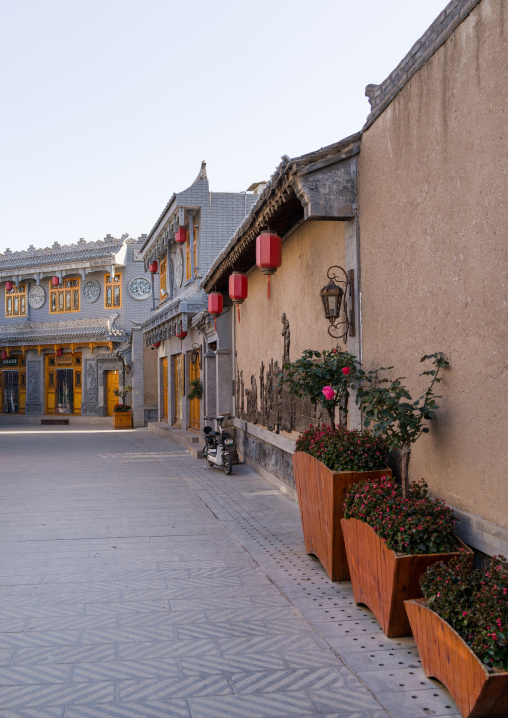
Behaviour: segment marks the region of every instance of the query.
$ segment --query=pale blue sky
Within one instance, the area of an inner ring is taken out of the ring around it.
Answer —
[[[89,241],[128,233],[133,237],[150,230],[172,192],[186,188],[198,173],[201,161],[205,158],[212,191],[243,191],[254,181],[268,179],[283,155],[297,156],[339,140],[361,129],[370,108],[364,94],[366,84],[382,82],[446,5],[446,0],[311,0],[261,0],[249,3],[154,0],[0,0],[0,97],[0,250],[76,242],[81,236]]]

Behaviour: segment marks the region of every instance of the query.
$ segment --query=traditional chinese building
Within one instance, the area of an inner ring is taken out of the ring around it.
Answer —
[[[178,428],[199,430],[204,414],[232,413],[230,392],[224,392],[222,388],[232,377],[231,338],[228,317],[221,316],[215,321],[207,312],[207,298],[198,285],[211,264],[257,199],[257,195],[251,192],[233,193],[210,191],[204,161],[197,178],[189,188],[172,196],[149,234],[140,247],[140,257],[144,260],[146,269],[159,273],[159,287],[154,314],[142,324],[146,345],[157,349],[159,386],[158,393],[159,421]],[[187,398],[193,389],[194,399]]]
[[[133,391],[126,399],[133,407],[134,426],[144,426],[156,401],[155,392],[150,395],[150,361],[154,362],[150,352],[145,350],[140,327],[150,310],[152,291],[151,279],[138,255],[143,239],[115,238],[108,235],[104,240],[60,246],[57,242],[50,248],[13,252],[6,250],[0,259],[0,421],[7,422],[28,420],[14,417],[30,417],[30,421],[51,417],[101,417],[113,414],[113,407],[119,400],[114,391],[124,385],[133,385]]]
[[[457,534],[471,546],[487,554],[508,553],[508,485],[503,475],[508,458],[505,438],[507,381],[506,362],[506,227],[508,223],[506,144],[508,93],[508,29],[505,0],[452,0],[384,82],[365,88],[372,107],[363,131],[310,155],[283,161],[246,219],[202,280],[206,292],[219,291],[227,298],[229,277],[236,270],[248,276],[248,297],[242,306],[241,324],[231,322],[236,361],[233,397],[240,455],[281,486],[292,488],[291,457],[299,431],[321,419],[308,404],[295,402],[277,386],[276,378],[285,359],[296,360],[305,348],[331,348],[319,292],[330,279],[329,266],[339,265],[350,279],[348,305],[353,332],[347,333],[347,349],[361,359],[365,370],[393,366],[393,378],[402,376],[415,399],[422,394],[426,379],[419,377],[421,356],[442,350],[450,364],[440,388],[439,413],[413,448],[410,469],[412,481],[425,476],[433,493],[453,507],[458,518]],[[282,239],[281,262],[271,280],[271,300],[267,298],[266,279],[256,257],[256,237],[268,229]],[[350,411],[350,426],[359,428],[361,416]]]

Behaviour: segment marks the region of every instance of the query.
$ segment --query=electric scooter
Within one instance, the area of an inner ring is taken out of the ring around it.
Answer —
[[[231,475],[232,471],[232,459],[231,452],[233,448],[234,440],[231,434],[222,430],[222,422],[227,418],[224,416],[216,417],[205,417],[205,420],[216,420],[218,427],[218,431],[214,431],[209,425],[204,427],[204,433],[205,445],[203,449],[203,454],[209,467],[223,468],[226,475]]]

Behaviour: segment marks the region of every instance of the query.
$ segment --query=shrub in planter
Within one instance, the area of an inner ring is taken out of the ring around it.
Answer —
[[[409,485],[409,497],[404,499],[400,486],[389,478],[384,478],[377,482],[363,482],[350,490],[345,498],[344,513],[345,518],[354,518],[363,521],[373,528],[377,535],[384,539],[388,548],[400,554],[425,554],[446,553],[457,549],[457,540],[453,533],[455,520],[453,511],[440,500],[431,498],[428,493],[428,485],[423,479]]]
[[[324,566],[331,580],[345,580],[350,576],[345,553],[344,541],[340,521],[342,517],[345,492],[349,487],[363,479],[378,480],[391,471],[385,467],[389,448],[380,438],[374,440],[370,435],[344,429],[324,426],[320,428],[312,427],[299,438],[296,447],[297,451],[292,457],[299,504],[307,553],[316,555]]]
[[[442,560],[448,560],[458,554],[462,546],[468,552],[468,560],[472,564],[472,552],[453,535],[454,517],[452,510],[440,501],[429,496],[427,485],[423,480],[409,486],[409,497],[403,497],[401,487],[387,477],[375,482],[364,482],[351,488],[346,495],[342,524],[355,601],[369,606],[379,621],[386,635],[390,637],[410,635],[411,631],[404,607],[404,600],[421,597],[419,578],[429,565]]]
[[[420,584],[428,606],[453,627],[485,665],[508,671],[508,564],[505,558],[499,556],[492,558],[484,568],[471,570],[469,563],[462,555],[445,564],[438,563],[428,569],[421,579]]]
[[[508,646],[507,637],[508,615],[508,565],[504,557],[493,557],[485,568],[472,570],[466,556],[460,556],[445,564],[438,563],[428,569],[420,581],[425,599],[406,601],[406,607],[426,675],[434,677],[443,682],[450,691],[464,718],[505,718],[508,714]]]
[[[334,472],[343,471],[368,471],[386,468],[390,449],[383,437],[374,437],[369,434],[347,429],[342,427],[334,428],[326,425],[321,427],[311,427],[299,437],[296,443],[296,451],[301,451],[311,455]]]
[[[113,409],[115,413],[122,412],[126,412],[131,411],[132,407],[128,405],[124,404],[118,404],[114,405]]]

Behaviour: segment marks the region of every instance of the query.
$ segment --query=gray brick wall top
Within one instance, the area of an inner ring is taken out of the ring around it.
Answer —
[[[414,45],[405,57],[387,78],[379,85],[368,85],[365,93],[371,105],[371,110],[363,130],[367,129],[387,107],[413,76],[444,43],[459,25],[482,0],[452,0],[445,8],[428,29]]]

